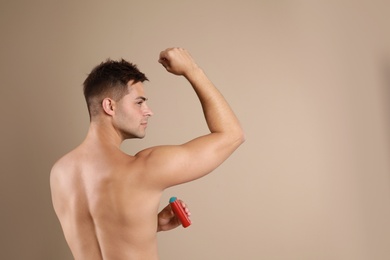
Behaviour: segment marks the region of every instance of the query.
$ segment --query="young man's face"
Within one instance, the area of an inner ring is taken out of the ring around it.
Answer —
[[[115,126],[122,135],[123,139],[136,138],[142,138],[145,136],[145,132],[147,125],[149,117],[153,115],[153,113],[146,103],[147,99],[144,92],[143,84],[144,83],[140,82],[133,84],[131,80],[128,84],[129,93],[127,94],[115,104],[117,104],[114,120]]]

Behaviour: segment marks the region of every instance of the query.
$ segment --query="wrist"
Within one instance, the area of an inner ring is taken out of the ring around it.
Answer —
[[[183,76],[189,81],[190,81],[194,80],[198,78],[202,75],[204,75],[204,74],[203,70],[199,67],[194,67],[196,68],[193,68],[184,73]]]

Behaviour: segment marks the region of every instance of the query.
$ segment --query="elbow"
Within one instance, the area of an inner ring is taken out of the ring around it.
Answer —
[[[235,143],[237,146],[237,147],[244,143],[246,139],[244,131],[241,129],[238,131],[237,131],[235,139]]]
[[[244,132],[243,131],[241,137],[240,141],[241,139],[241,144],[242,144],[246,141],[246,137]]]
[[[240,136],[239,134],[239,138],[238,141],[239,139],[239,143],[240,145],[243,144],[246,140],[245,134],[242,130]]]

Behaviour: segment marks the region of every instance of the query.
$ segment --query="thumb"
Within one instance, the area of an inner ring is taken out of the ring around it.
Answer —
[[[165,58],[161,58],[157,61],[166,69],[168,69],[169,61]]]

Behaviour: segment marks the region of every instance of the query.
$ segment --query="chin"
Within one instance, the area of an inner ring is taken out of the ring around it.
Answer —
[[[132,135],[127,135],[125,139],[142,139],[146,136],[145,134],[141,135],[143,134],[134,135],[136,134],[130,134]]]
[[[125,140],[132,139],[144,139],[145,136],[128,136],[130,137],[126,137]]]
[[[146,135],[146,133],[141,131],[137,132],[132,132],[128,131],[130,132],[122,132],[122,136],[123,135],[125,140],[130,139],[143,139]]]

